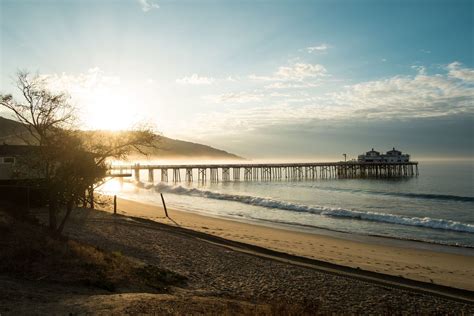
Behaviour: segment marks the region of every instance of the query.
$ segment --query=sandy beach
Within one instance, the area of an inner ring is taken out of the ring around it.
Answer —
[[[168,208],[169,218],[165,218],[162,206],[155,206],[122,199],[118,199],[118,213],[131,216],[136,216],[148,218],[158,222],[190,229],[210,234],[227,239],[250,244],[290,254],[370,271],[431,283],[474,291],[474,256],[448,253],[419,249],[355,241],[329,236],[294,231],[245,223],[207,216],[191,212]]]
[[[151,265],[177,273],[186,279],[186,284],[173,286],[165,293],[133,289],[126,285],[112,291],[73,283],[50,282],[41,278],[27,279],[6,275],[0,276],[0,313],[7,315],[28,314],[89,314],[238,315],[394,314],[474,314],[474,296],[471,291],[453,289],[430,283],[423,283],[362,270],[380,269],[381,263],[387,263],[383,270],[409,264],[420,268],[400,270],[407,276],[416,275],[421,279],[431,276],[425,270],[449,274],[448,262],[453,264],[452,271],[466,272],[465,282],[458,276],[451,278],[441,275],[439,279],[469,288],[471,257],[421,251],[344,241],[340,239],[257,226],[203,216],[172,209],[168,210],[171,218],[165,219],[161,208],[119,199],[119,212],[129,214],[115,215],[108,210],[75,209],[64,232],[68,239],[143,265]],[[361,258],[365,258],[366,265],[357,270],[332,264],[363,262]],[[47,213],[42,209],[33,212],[43,222],[47,217]],[[154,218],[146,220],[146,212]],[[436,259],[443,264],[433,264]]]

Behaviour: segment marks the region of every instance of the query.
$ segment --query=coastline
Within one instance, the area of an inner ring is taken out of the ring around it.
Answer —
[[[408,241],[367,242],[368,238],[356,237],[350,240],[334,236],[289,230],[278,227],[258,225],[229,219],[218,218],[180,209],[168,208],[169,218],[165,218],[163,207],[159,205],[154,205],[118,198],[118,213],[123,215],[141,217],[172,226],[177,226],[212,235],[233,241],[240,242],[292,255],[331,263],[343,266],[415,280],[440,285],[473,291],[474,286],[470,280],[474,279],[474,256],[435,251],[430,246],[430,250],[424,249],[407,247]]]
[[[374,314],[473,314],[474,292],[356,269],[254,246],[248,242],[238,242],[216,236],[212,234],[177,226],[177,221],[172,225],[141,216],[113,214],[110,210],[77,208],[71,215],[70,222],[65,226],[63,245],[75,244],[79,246],[77,254],[85,255],[83,265],[91,260],[111,269],[111,276],[117,275],[117,262],[106,258],[132,263],[136,268],[152,266],[162,271],[168,271],[184,278],[185,282],[166,288],[165,293],[152,288],[132,288],[129,282],[119,284],[113,289],[105,283],[69,283],[58,275],[59,284],[43,278],[45,270],[39,271],[41,278],[16,277],[7,274],[0,276],[0,312],[7,314],[123,314],[143,314],[256,315]],[[46,209],[35,209],[34,214],[41,223],[47,221],[48,214]],[[128,206],[138,210],[150,210],[149,206],[129,201]],[[168,210],[171,217],[183,222],[179,217],[176,210]],[[270,233],[277,238],[280,231],[272,229]],[[101,278],[92,270],[90,276],[96,278]],[[32,230],[27,227],[22,230],[28,233]],[[90,256],[86,248],[96,254]],[[122,206],[128,202],[121,200]],[[151,207],[154,212],[160,209]],[[92,267],[86,264],[83,268]]]

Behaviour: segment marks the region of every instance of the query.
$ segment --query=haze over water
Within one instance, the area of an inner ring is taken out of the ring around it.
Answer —
[[[359,235],[372,235],[450,245],[474,247],[474,170],[472,161],[454,162],[420,162],[420,177],[400,179],[323,179],[300,181],[248,181],[175,183],[146,183],[146,173],[141,174],[142,184],[125,183],[118,195],[125,198],[153,204],[161,205],[160,192],[164,193],[168,207],[181,209],[265,225],[275,225],[290,229],[308,232],[340,231]],[[108,193],[115,193],[109,187],[103,190]]]

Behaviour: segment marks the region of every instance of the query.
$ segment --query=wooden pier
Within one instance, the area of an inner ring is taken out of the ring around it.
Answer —
[[[418,176],[418,162],[388,163],[379,163],[357,162],[348,162],[310,163],[304,163],[232,164],[201,164],[179,165],[147,165],[143,164],[121,165],[113,165],[109,168],[111,174],[133,174],[135,181],[140,181],[142,177],[147,176],[148,182],[178,182],[209,181],[213,182],[224,181],[261,181],[284,180],[298,180],[352,178],[398,178]]]

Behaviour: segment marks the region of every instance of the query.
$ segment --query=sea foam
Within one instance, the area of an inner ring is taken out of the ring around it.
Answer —
[[[439,219],[427,217],[413,217],[391,214],[355,210],[320,206],[312,206],[266,198],[246,195],[238,195],[222,193],[194,188],[188,188],[181,186],[171,186],[164,184],[153,185],[149,184],[137,183],[138,186],[147,189],[152,189],[158,192],[162,192],[220,200],[230,201],[268,208],[296,212],[310,213],[323,216],[360,220],[419,227],[470,233],[474,233],[474,225],[445,219]]]

